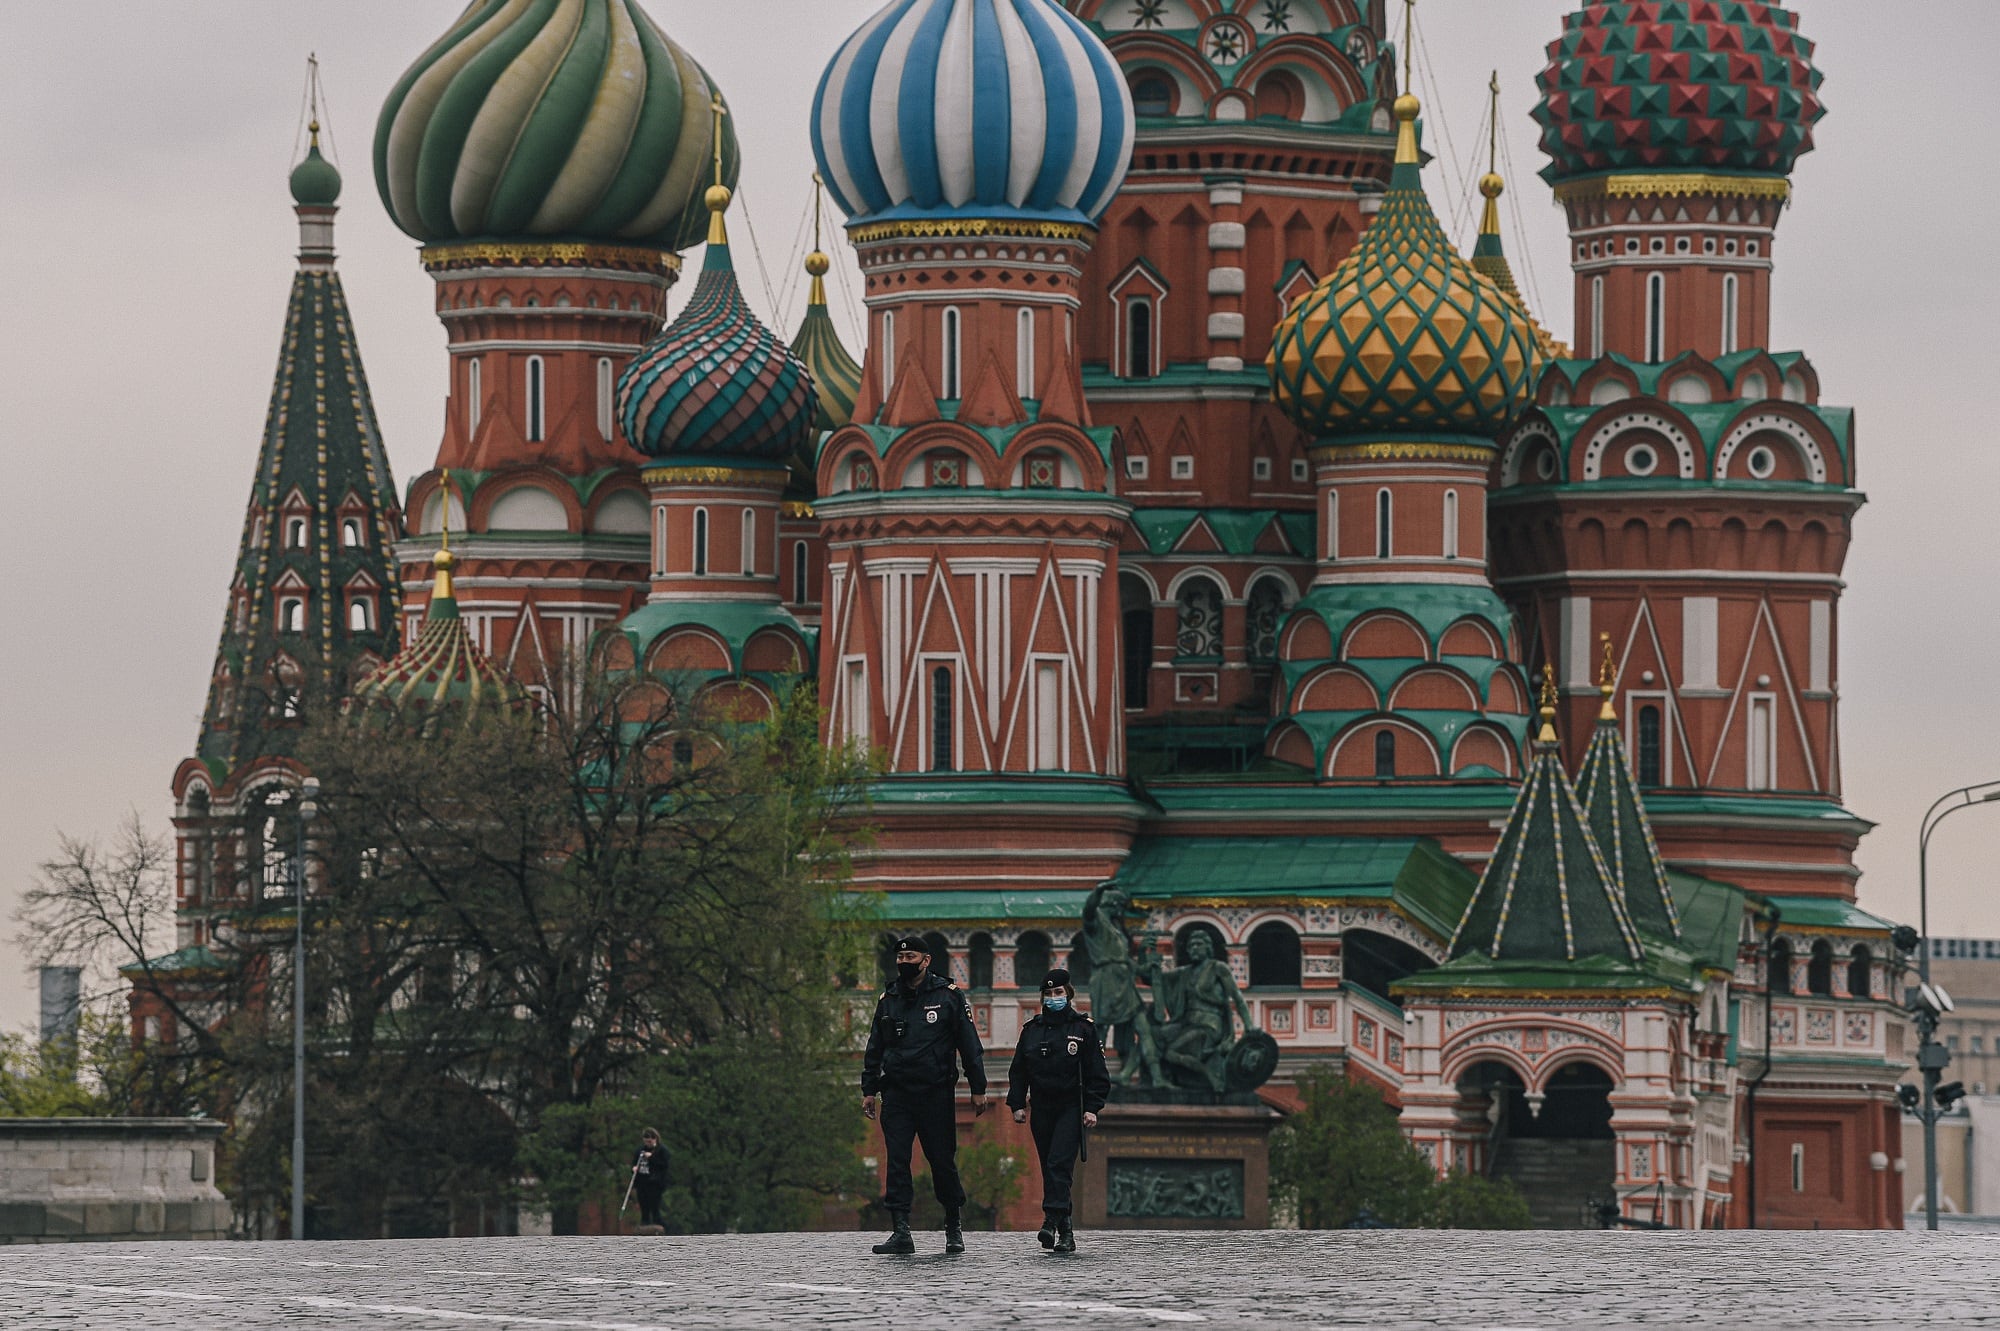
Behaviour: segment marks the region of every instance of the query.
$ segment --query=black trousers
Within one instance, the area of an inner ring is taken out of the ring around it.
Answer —
[[[663,1225],[661,1210],[664,1189],[635,1186],[634,1195],[639,1205],[640,1223],[648,1225]]]
[[[915,1196],[911,1164],[913,1142],[920,1141],[932,1174],[935,1197],[947,1209],[962,1207],[965,1199],[956,1163],[955,1087],[949,1085],[922,1091],[884,1090],[881,1099],[881,1126],[887,1158],[887,1184],[884,1199],[885,1208],[894,1212],[909,1212]]]
[[[1065,1216],[1072,1210],[1071,1197],[1074,1166],[1081,1146],[1082,1124],[1080,1102],[1075,1099],[1046,1099],[1036,1096],[1030,1101],[1030,1127],[1040,1160],[1043,1184],[1043,1210]]]

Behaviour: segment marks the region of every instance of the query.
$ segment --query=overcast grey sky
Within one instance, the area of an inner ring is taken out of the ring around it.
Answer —
[[[442,425],[446,359],[429,280],[377,201],[367,155],[377,106],[396,77],[459,12],[459,0],[156,0],[95,8],[0,0],[0,453],[12,473],[0,489],[0,692],[6,761],[0,772],[0,913],[53,849],[57,831],[106,836],[129,808],[164,830],[171,772],[193,745],[274,366],[297,236],[287,192],[306,53],[320,53],[337,156],[348,180],[338,231],[340,264],[399,486],[430,465]],[[1860,514],[1841,621],[1844,773],[1849,807],[1880,825],[1862,846],[1864,905],[1914,920],[1916,819],[1937,792],[2000,774],[1992,509],[2000,478],[1988,399],[2000,272],[1993,260],[2000,91],[1986,68],[2000,43],[2000,6],[1989,0],[1927,0],[1921,28],[1886,21],[1876,0],[1803,0],[1802,29],[1817,42],[1830,112],[1796,174],[1795,203],[1778,232],[1773,343],[1811,355],[1829,401],[1858,408],[1859,474],[1870,501]],[[879,0],[644,0],[655,17],[709,69],[730,97],[745,147],[744,197],[776,298],[747,261],[745,288],[765,318],[798,318],[794,238],[809,192],[808,101],[825,61]],[[1572,325],[1562,217],[1537,178],[1532,83],[1568,0],[1422,0],[1419,19],[1438,94],[1424,86],[1440,215],[1454,214],[1447,129],[1461,158],[1474,150],[1489,68],[1498,65],[1522,224],[1507,240],[1545,322],[1562,334]],[[1932,856],[1934,930],[2000,936],[2000,902],[1982,865],[2000,859],[2000,809],[1955,819]],[[0,1029],[33,1021],[32,975],[0,943]],[[1467,245],[1471,214],[1458,206],[1455,237]]]

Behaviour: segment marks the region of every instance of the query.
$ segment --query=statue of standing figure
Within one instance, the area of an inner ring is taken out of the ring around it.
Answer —
[[[1142,971],[1135,958],[1136,948],[1124,921],[1132,908],[1131,895],[1109,881],[1092,890],[1083,907],[1083,937],[1092,968],[1086,987],[1092,999],[1091,1019],[1105,1032],[1106,1043],[1121,1055],[1121,1074],[1126,1084],[1135,1084],[1143,1077],[1156,1089],[1170,1086],[1160,1060],[1152,1014],[1140,995],[1137,981]]]

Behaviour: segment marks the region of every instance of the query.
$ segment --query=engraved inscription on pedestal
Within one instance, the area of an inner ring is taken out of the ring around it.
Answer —
[[[1245,1217],[1244,1161],[1169,1160],[1113,1157],[1107,1161],[1106,1206],[1108,1216],[1133,1219],[1167,1218],[1239,1220]]]

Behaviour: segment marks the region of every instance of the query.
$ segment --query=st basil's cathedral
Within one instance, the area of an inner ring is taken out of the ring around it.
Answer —
[[[1536,80],[1544,180],[1569,222],[1574,345],[1559,343],[1529,309],[1501,244],[1499,174],[1482,177],[1483,220],[1462,250],[1428,197],[1424,119],[1386,0],[893,0],[828,53],[807,126],[779,151],[813,159],[851,250],[809,254],[810,305],[790,339],[760,323],[738,285],[728,232],[741,146],[722,89],[637,0],[475,0],[388,92],[372,141],[376,193],[434,281],[450,365],[436,465],[400,489],[393,482],[334,259],[340,175],[314,144],[291,176],[302,246],[197,751],[175,773],[180,948],[160,968],[196,982],[241,900],[285,883],[298,717],[315,700],[365,694],[460,703],[546,692],[565,659],[692,679],[750,710],[814,684],[829,745],[866,745],[882,767],[855,879],[967,989],[988,1046],[1011,1046],[1051,963],[1088,977],[1078,918],[1100,884],[1126,894],[1165,967],[1203,934],[1282,1053],[1265,1100],[1288,1109],[1299,1073],[1322,1064],[1379,1087],[1434,1166],[1534,1181],[1552,1167],[1635,1220],[1681,1227],[1899,1227],[1904,1038],[1890,925],[1858,908],[1853,850],[1870,825],[1841,802],[1837,614],[1857,489],[1853,413],[1825,403],[1810,360],[1769,346],[1777,226],[1823,110],[1813,48],[1787,9],[1753,0],[1590,0],[1567,17]],[[859,273],[866,345],[842,346],[824,280],[838,262]],[[700,274],[670,323],[666,303],[697,245]]]

